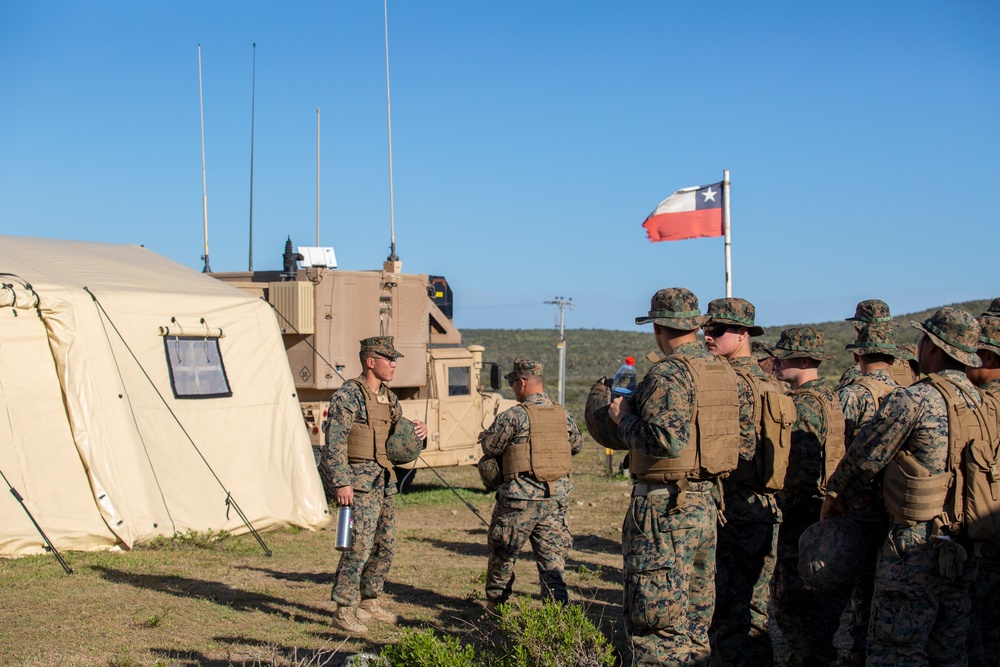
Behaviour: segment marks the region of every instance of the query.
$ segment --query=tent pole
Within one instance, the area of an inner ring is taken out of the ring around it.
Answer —
[[[51,551],[67,574],[72,574],[73,570],[68,565],[61,555],[49,539],[26,506],[23,498],[15,488],[10,483],[1,469],[0,475],[9,488],[10,492],[20,504],[37,531],[44,541],[46,545],[47,550]]]

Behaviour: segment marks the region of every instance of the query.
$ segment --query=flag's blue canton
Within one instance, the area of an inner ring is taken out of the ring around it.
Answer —
[[[722,182],[704,186],[698,189],[695,194],[696,200],[696,210],[713,209],[721,208],[722,204]]]

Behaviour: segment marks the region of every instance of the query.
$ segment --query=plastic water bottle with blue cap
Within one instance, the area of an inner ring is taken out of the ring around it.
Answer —
[[[621,396],[622,397],[630,398],[634,392],[637,384],[637,380],[636,371],[634,365],[635,361],[634,357],[628,356],[623,364],[613,378],[610,390],[613,398]]]

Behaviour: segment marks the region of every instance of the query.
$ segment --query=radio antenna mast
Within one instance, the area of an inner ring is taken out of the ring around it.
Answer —
[[[390,248],[391,252],[387,260],[393,262],[399,261],[395,248],[394,204],[393,195],[393,174],[392,151],[391,116],[391,105],[389,71],[389,55],[387,9],[387,0],[383,0],[384,14],[386,67],[387,111],[388,137],[389,181],[390,218],[391,243]]]
[[[201,149],[202,169],[203,191],[203,216],[204,238],[204,254],[201,258],[204,262],[203,273],[211,273],[209,261],[208,226],[207,201],[207,192],[205,160],[205,142],[204,123],[203,100],[202,71],[201,53],[200,44],[198,44],[199,97],[200,106],[201,128]]]
[[[255,54],[256,44],[253,43],[252,97],[251,130],[250,176],[249,228],[249,261],[248,268],[249,272],[253,273],[253,177],[254,155],[254,131],[255,109]]]

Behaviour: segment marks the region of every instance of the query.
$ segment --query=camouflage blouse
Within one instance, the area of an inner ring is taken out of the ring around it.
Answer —
[[[835,404],[839,403],[837,397],[824,386],[821,379],[806,381],[799,389],[790,392],[796,407],[796,420],[793,426],[790,452],[784,487],[781,492],[782,507],[787,512],[793,511],[798,506],[804,506],[811,501],[818,501],[822,499],[821,487],[823,472],[824,450],[827,434],[827,424],[822,405],[816,397],[802,391],[808,389],[814,389]]]
[[[379,481],[385,485],[386,496],[396,493],[395,486],[388,482],[387,470],[374,460],[355,463],[348,463],[347,446],[347,436],[355,423],[367,424],[368,418],[363,389],[353,382],[345,382],[334,394],[329,405],[326,426],[326,445],[322,448],[319,469],[328,497],[338,487],[352,486],[355,490],[365,492],[371,491]],[[378,393],[388,395],[393,423],[402,416],[402,409],[395,394],[383,383]]]
[[[527,411],[519,403],[500,414],[486,432],[486,436],[482,443],[484,454],[500,458],[508,446],[527,442],[530,435],[529,421]],[[574,488],[569,475],[552,482],[552,496],[547,496],[546,484],[527,476],[518,477],[501,485],[498,494],[510,498],[524,500],[539,500],[547,497],[562,499]],[[571,414],[566,411],[566,424],[572,454],[577,454],[583,448],[583,438]],[[525,397],[523,402],[543,406],[550,406],[554,404],[545,393],[534,393]]]
[[[836,390],[845,418],[845,431],[849,443],[856,430],[873,418],[878,408],[874,397],[868,389],[855,381],[863,376],[859,375],[852,383]],[[876,370],[864,375],[892,387],[897,387],[898,383],[893,380],[887,370]]]

